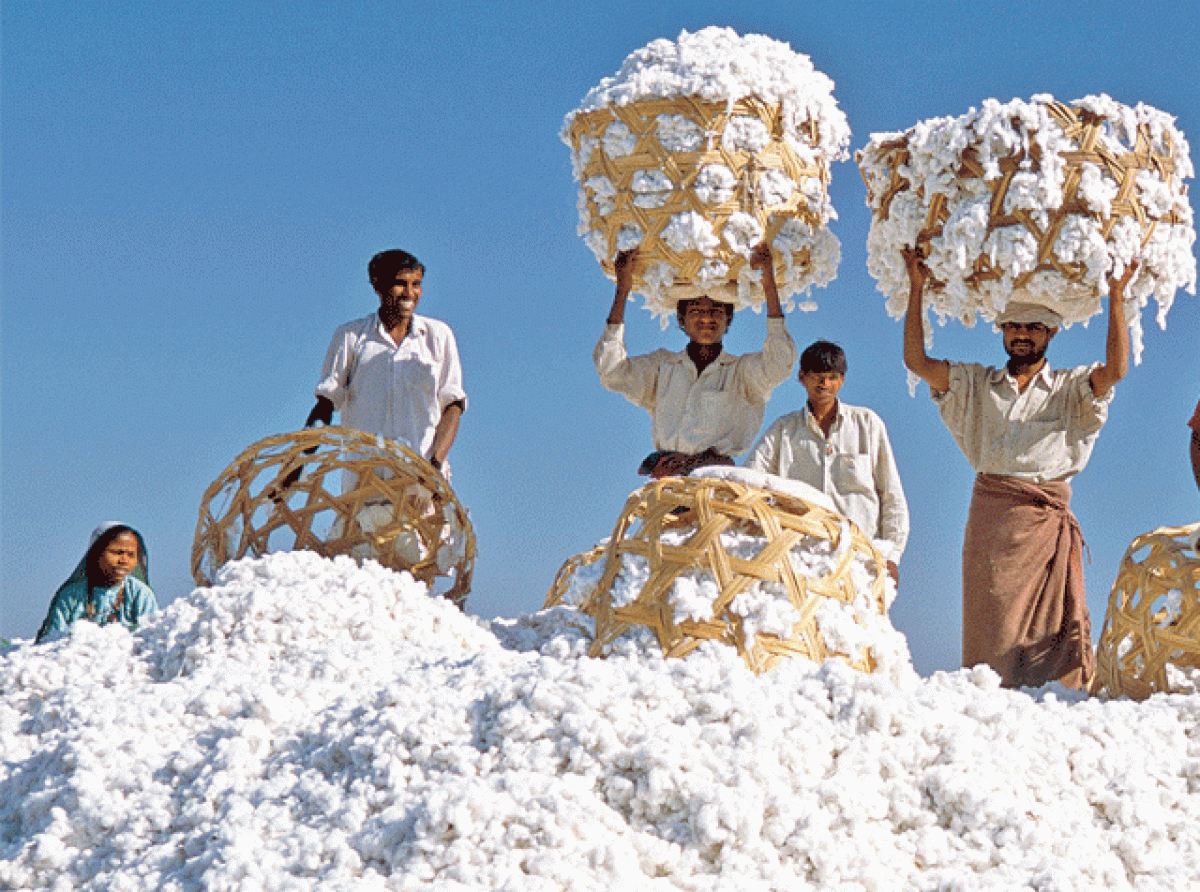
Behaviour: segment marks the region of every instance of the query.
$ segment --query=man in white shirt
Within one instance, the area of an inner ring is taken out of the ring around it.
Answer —
[[[918,249],[904,250],[911,286],[904,331],[904,364],[927,383],[948,429],[977,473],[963,546],[963,666],[986,663],[998,672],[1005,687],[1040,686],[1054,679],[1069,687],[1086,689],[1095,669],[1083,576],[1082,535],[1070,505],[1070,479],[1085,467],[1107,414],[1114,386],[1128,371],[1129,337],[1123,312],[1124,290],[1137,267],[1131,263],[1120,280],[1110,277],[1106,362],[1052,371],[1045,361],[1046,348],[1062,323],[1057,313],[1036,304],[1011,302],[997,318],[1009,362],[1001,368],[931,359],[924,349],[922,294],[929,272]]]
[[[723,351],[722,339],[733,317],[733,305],[702,297],[680,301],[677,313],[679,326],[690,338],[685,351],[660,350],[628,358],[624,343],[624,308],[631,289],[635,252],[624,252],[616,258],[617,287],[605,330],[592,355],[602,384],[650,412],[654,452],[644,460],[638,472],[657,477],[684,474],[706,464],[732,464],[732,457],[747,451],[762,422],[765,406],[773,389],[789,375],[796,358],[795,347],[786,329],[774,279],[773,262],[769,247],[759,246],[751,261],[761,273],[768,314],[766,340],[761,352],[736,356]]]
[[[830,496],[837,509],[863,531],[884,556],[893,579],[898,579],[898,565],[910,533],[908,508],[886,428],[881,418],[872,409],[844,404],[838,398],[848,368],[844,351],[836,344],[821,340],[810,345],[801,353],[799,379],[808,394],[805,408],[777,419],[758,442],[746,463],[747,468],[804,482]]]
[[[346,427],[379,434],[411,447],[449,478],[447,458],[468,400],[462,386],[462,374],[455,337],[446,323],[414,313],[422,295],[424,267],[415,257],[401,250],[388,250],[373,256],[368,267],[369,280],[381,303],[377,312],[339,327],[331,340],[316,393],[317,400],[305,424],[330,423],[336,408]]]

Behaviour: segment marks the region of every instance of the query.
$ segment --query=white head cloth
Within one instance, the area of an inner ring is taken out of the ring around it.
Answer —
[[[1063,318],[1060,314],[1046,307],[1037,304],[1025,302],[1011,302],[998,314],[995,325],[1000,326],[1006,323],[1012,323],[1025,324],[1040,323],[1048,328],[1057,329],[1061,327]]]

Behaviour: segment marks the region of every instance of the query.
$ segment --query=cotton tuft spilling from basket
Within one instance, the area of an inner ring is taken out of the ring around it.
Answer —
[[[392,570],[403,571],[432,588],[445,581],[443,595],[462,607],[469,591],[475,556],[475,537],[469,516],[441,474],[410,448],[383,437],[344,427],[326,427],[267,437],[244,450],[210,486],[203,496],[192,551],[192,573],[198,585],[211,585],[223,564],[245,556],[260,557],[273,552],[309,550],[328,558],[345,554],[360,561],[371,559]]]
[[[577,607],[596,620],[591,655],[598,656],[635,626],[652,629],[667,657],[684,656],[708,639],[735,647],[753,672],[767,671],[784,659],[798,656],[819,662],[837,656],[861,672],[890,672],[910,661],[904,637],[891,626],[886,610],[896,592],[881,556],[855,526],[836,512],[823,494],[805,485],[745,469],[716,467],[699,469],[691,476],[655,480],[631,495],[608,542],[567,561],[546,598],[547,608],[561,603]]]
[[[867,185],[867,201],[873,213],[868,243],[868,265],[893,317],[903,317],[910,289],[901,249],[907,245],[923,247],[931,276],[925,299],[942,325],[950,317],[972,326],[977,316],[991,323],[1010,300],[1040,304],[1061,313],[1065,327],[1099,313],[1109,274],[1119,277],[1134,260],[1140,266],[1126,290],[1126,314],[1135,362],[1140,362],[1142,343],[1141,311],[1152,297],[1158,303],[1157,322],[1163,328],[1177,288],[1196,293],[1193,216],[1183,180],[1194,176],[1187,143],[1171,116],[1143,104],[1130,108],[1102,94],[1063,104],[1044,94],[1003,104],[991,98],[962,117],[928,119],[901,133],[877,133],[855,157]],[[931,330],[926,328],[927,347],[932,345]]]
[[[841,246],[826,224],[837,216],[827,194],[831,162],[846,157],[850,130],[832,95],[833,82],[787,45],[761,35],[739,35],[730,28],[710,27],[694,33],[682,32],[677,40],[659,39],[630,55],[615,76],[603,80],[565,120],[562,138],[572,149],[574,175],[579,183],[580,232],[611,279],[617,252],[637,248],[633,290],[644,296],[647,308],[667,325],[678,299],[706,295],[744,308],[762,305],[761,273],[748,266],[753,247],[766,240],[774,250],[776,280],[781,300],[791,309],[795,296],[835,278]]]

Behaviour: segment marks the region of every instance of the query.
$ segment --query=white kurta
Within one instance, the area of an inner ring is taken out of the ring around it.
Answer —
[[[930,392],[945,423],[976,473],[1004,475],[1039,483],[1069,479],[1086,467],[1116,389],[1110,388],[1103,398],[1095,398],[1089,378],[1096,365],[1053,371],[1045,364],[1021,393],[1014,378],[1003,368],[986,367],[979,364],[950,363],[950,388],[944,393]]]
[[[837,415],[827,438],[808,408],[783,416],[771,425],[747,460],[746,468],[804,482],[829,496],[838,510],[868,536],[886,559],[898,564],[905,548],[910,529],[908,507],[885,425],[880,417],[869,408],[847,405],[839,401]]]
[[[404,443],[422,456],[428,456],[443,410],[458,399],[466,403],[457,345],[450,327],[441,321],[414,315],[408,335],[396,344],[379,321],[378,312],[339,327],[330,342],[316,396],[328,398],[341,415],[343,425]]]
[[[624,326],[608,324],[592,355],[603,386],[647,410],[652,418],[653,449],[674,451],[694,455],[713,447],[720,454],[732,457],[745,452],[753,442],[762,421],[765,406],[774,388],[788,377],[796,360],[796,349],[782,319],[767,318],[767,336],[761,352],[736,356],[723,351],[699,376],[686,351],[674,352],[663,349],[628,358],[623,340]]]

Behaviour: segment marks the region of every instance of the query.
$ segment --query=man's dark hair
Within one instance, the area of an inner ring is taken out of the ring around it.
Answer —
[[[382,282],[391,283],[400,271],[419,270],[423,275],[425,268],[422,263],[414,256],[402,250],[396,249],[391,249],[379,253],[372,257],[368,266],[369,279],[373,287]]]
[[[678,323],[682,328],[688,308],[694,303],[704,296],[693,298],[683,298],[678,301],[677,306],[677,319]],[[735,305],[732,303],[713,300],[713,302],[725,310],[728,324],[732,323],[735,311]]]
[[[818,340],[807,347],[800,356],[800,373],[837,373],[845,376],[848,367],[844,351],[839,345],[825,340]]]

